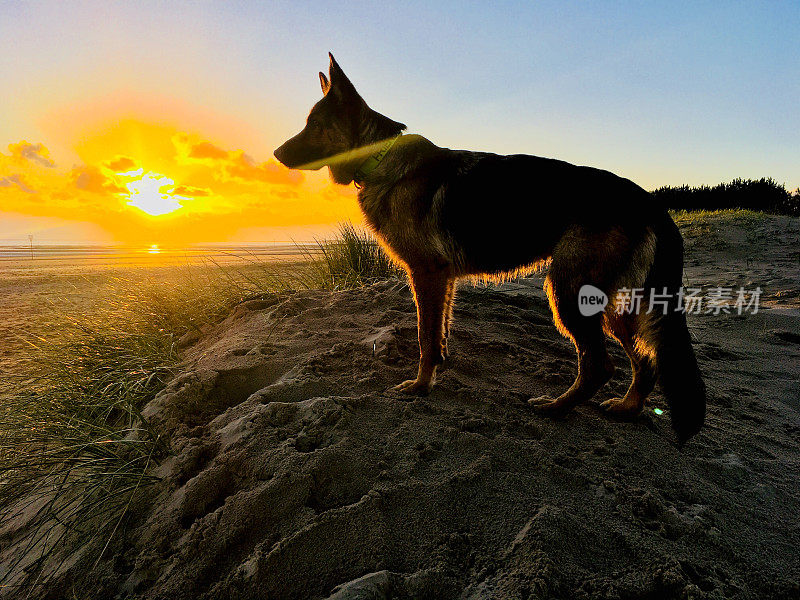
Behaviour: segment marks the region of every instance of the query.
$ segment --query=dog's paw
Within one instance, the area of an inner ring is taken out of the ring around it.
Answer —
[[[432,382],[426,382],[415,379],[407,380],[390,389],[393,391],[411,395],[425,395],[429,394],[432,387]]]
[[[601,403],[600,407],[605,413],[620,419],[633,419],[641,413],[642,409],[638,404],[629,403],[623,398],[611,398]]]
[[[573,406],[564,402],[559,399],[555,399],[545,396],[540,396],[540,397],[528,399],[528,403],[536,413],[551,417],[563,417]]]

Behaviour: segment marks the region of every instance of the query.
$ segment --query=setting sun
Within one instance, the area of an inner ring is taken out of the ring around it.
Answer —
[[[176,197],[171,196],[166,190],[174,186],[174,181],[164,176],[152,173],[148,173],[138,180],[128,182],[126,186],[129,192],[129,199],[127,204],[135,207],[152,216],[166,215],[183,207]]]

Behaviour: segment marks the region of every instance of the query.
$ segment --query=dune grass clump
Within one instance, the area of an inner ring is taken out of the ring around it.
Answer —
[[[375,239],[366,231],[358,229],[350,222],[339,224],[338,235],[334,239],[318,241],[313,253],[311,263],[318,276],[320,286],[326,289],[344,289],[357,287],[392,278],[401,278],[405,275],[400,267],[390,259]]]
[[[729,209],[707,210],[703,209],[693,210],[670,210],[670,215],[678,226],[690,226],[715,220],[727,222],[739,225],[753,225],[762,222],[767,218],[765,213],[746,209]]]
[[[13,561],[0,569],[0,585],[11,573],[31,572],[66,541],[71,547],[90,542],[98,542],[101,554],[124,521],[133,502],[156,480],[149,469],[169,452],[168,442],[141,417],[140,410],[169,380],[179,359],[177,340],[184,334],[221,318],[237,296],[221,278],[184,271],[158,282],[134,275],[127,279],[111,279],[100,290],[97,306],[80,310],[67,300],[53,304],[62,324],[56,332],[25,333],[29,348],[24,374],[5,382],[0,394],[0,528],[10,523],[24,524],[26,539],[14,541],[19,549]]]

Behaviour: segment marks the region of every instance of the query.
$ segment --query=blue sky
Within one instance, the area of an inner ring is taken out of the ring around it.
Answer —
[[[633,179],[648,189],[667,184],[712,184],[738,177],[772,176],[793,189],[800,185],[800,3],[795,2],[614,2],[346,2],[183,3],[169,2],[0,2],[0,78],[5,92],[0,96],[0,146],[23,139],[46,144],[56,159],[70,160],[70,148],[52,132],[52,114],[61,107],[87,103],[122,90],[156,98],[169,97],[240,123],[230,135],[263,160],[279,142],[299,129],[310,106],[320,95],[316,72],[324,69],[331,49],[369,104],[441,145],[509,153],[524,152],[602,167]]]

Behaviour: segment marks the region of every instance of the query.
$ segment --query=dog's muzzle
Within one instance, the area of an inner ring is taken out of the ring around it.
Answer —
[[[290,162],[286,146],[288,142],[282,145],[274,151],[274,155],[277,160],[284,165],[290,168],[294,167]]]

